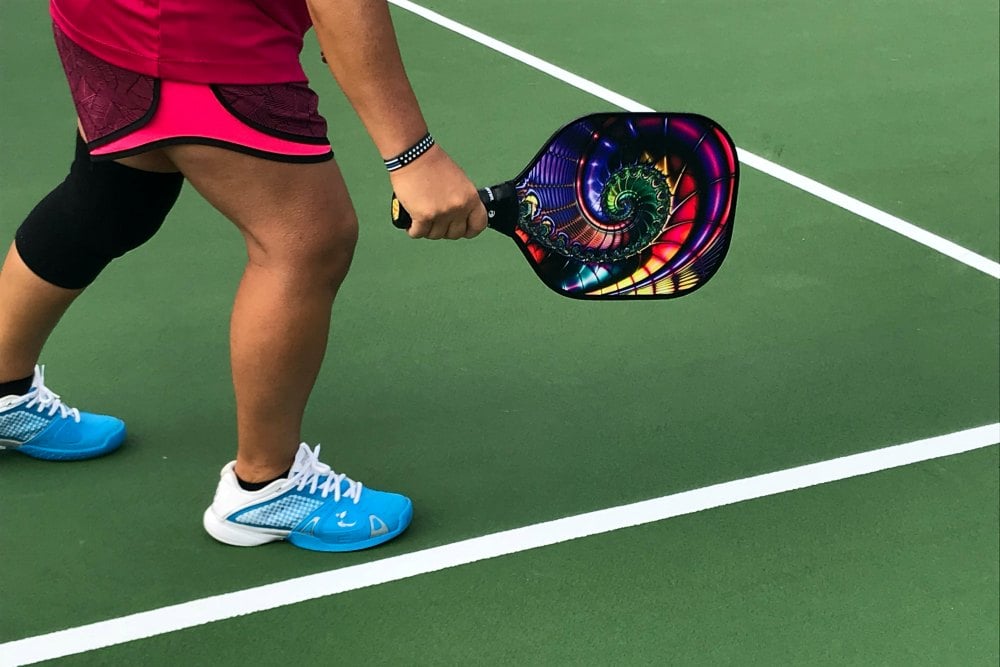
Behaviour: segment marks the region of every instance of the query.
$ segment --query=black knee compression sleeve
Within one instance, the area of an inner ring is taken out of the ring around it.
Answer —
[[[33,209],[16,233],[16,246],[23,261],[37,275],[48,282],[69,289],[80,289],[88,286],[111,261],[151,239],[160,227],[179,194],[183,181],[182,174],[141,171],[111,161],[92,162],[82,139],[78,137],[75,157],[68,176]]]

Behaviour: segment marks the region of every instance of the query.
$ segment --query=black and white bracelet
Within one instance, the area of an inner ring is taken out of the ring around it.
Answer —
[[[411,163],[430,149],[435,143],[433,137],[428,133],[415,144],[415,145],[393,158],[384,160],[384,165],[389,172],[397,170]]]

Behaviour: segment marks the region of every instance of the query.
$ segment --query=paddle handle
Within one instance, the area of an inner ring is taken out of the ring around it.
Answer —
[[[488,226],[508,236],[513,236],[519,214],[519,204],[514,184],[509,181],[494,186],[482,188],[478,191],[480,199],[486,209],[488,218]],[[393,225],[400,229],[408,229],[412,223],[412,218],[393,193],[391,201],[391,214]]]

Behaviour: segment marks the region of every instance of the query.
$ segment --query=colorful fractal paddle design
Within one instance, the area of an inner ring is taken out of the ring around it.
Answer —
[[[516,180],[479,191],[490,216],[490,226],[514,238],[539,277],[552,289],[566,296],[588,299],[642,298],[669,298],[684,295],[703,285],[715,273],[726,255],[732,232],[738,181],[738,165],[733,142],[719,125],[701,115],[661,113],[594,114],[574,121],[555,134]],[[408,227],[407,215],[394,198],[394,221],[400,227]]]

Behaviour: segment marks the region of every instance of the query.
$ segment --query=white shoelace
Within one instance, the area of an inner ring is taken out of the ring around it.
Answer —
[[[55,416],[58,411],[63,419],[71,417],[79,424],[81,418],[78,409],[66,406],[61,400],[59,395],[54,393],[44,385],[44,366],[37,366],[36,371],[36,377],[32,391],[27,395],[32,397],[24,405],[28,408],[35,408],[38,412],[43,414],[47,412],[49,417]]]
[[[307,444],[301,443],[288,479],[289,484],[295,486],[298,490],[302,490],[308,485],[312,494],[320,490],[322,498],[326,498],[332,490],[335,502],[339,502],[342,497],[351,498],[356,505],[360,501],[363,484],[350,479],[344,474],[338,474],[328,465],[319,461],[320,445],[315,446],[315,450],[310,449]],[[341,492],[341,484],[346,481],[347,485],[346,491]]]

